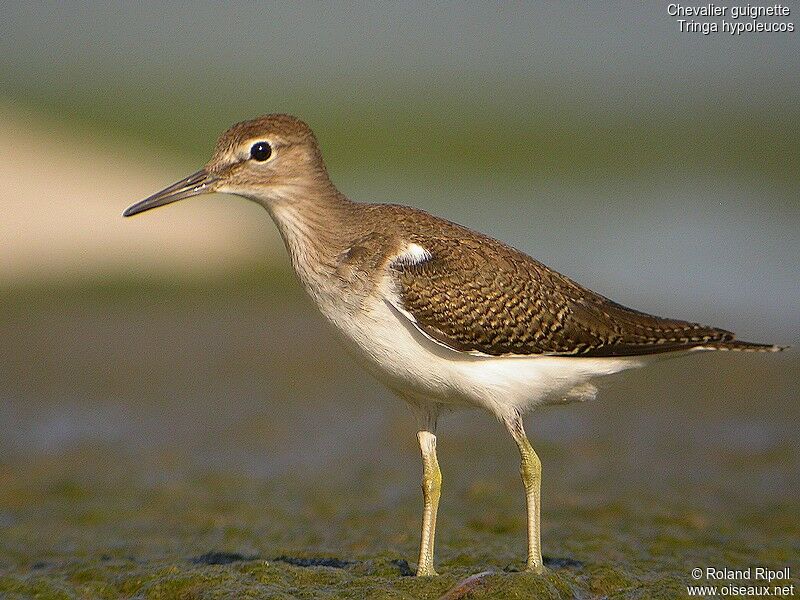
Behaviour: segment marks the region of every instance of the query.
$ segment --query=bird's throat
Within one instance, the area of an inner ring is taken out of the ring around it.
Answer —
[[[319,285],[320,281],[329,278],[335,269],[337,257],[346,250],[347,242],[345,232],[349,231],[352,203],[340,194],[321,193],[315,194],[313,190],[308,190],[303,193],[288,195],[265,205],[278,228],[291,259],[292,266],[309,292],[313,294],[310,288]]]

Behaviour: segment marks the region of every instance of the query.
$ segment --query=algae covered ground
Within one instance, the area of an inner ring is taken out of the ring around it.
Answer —
[[[522,573],[525,538],[524,505],[515,446],[492,417],[474,411],[444,416],[438,446],[444,479],[436,551],[440,578],[413,578],[421,510],[420,467],[412,417],[401,403],[352,365],[305,300],[294,293],[264,295],[256,284],[238,293],[130,293],[102,296],[53,293],[45,302],[22,298],[3,307],[0,375],[0,598],[582,598],[684,598],[695,568],[789,568],[793,584],[800,569],[800,449],[797,438],[800,361],[796,355],[711,355],[664,361],[659,368],[623,374],[606,382],[596,402],[543,409],[527,417],[528,432],[543,461],[543,545],[549,570],[543,577]],[[471,588],[452,589],[468,576],[491,570]]]

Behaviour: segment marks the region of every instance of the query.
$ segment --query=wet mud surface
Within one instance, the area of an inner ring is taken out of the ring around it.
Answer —
[[[401,403],[354,366],[304,300],[276,301],[248,297],[216,302],[122,304],[20,312],[0,323],[4,344],[0,376],[0,598],[682,598],[694,567],[789,567],[794,578],[800,570],[800,448],[798,441],[800,364],[794,351],[781,356],[709,355],[671,361],[604,381],[597,401],[542,409],[525,418],[529,435],[543,462],[543,545],[548,572],[541,577],[522,572],[525,542],[524,502],[515,447],[500,424],[478,411],[444,415],[438,441],[443,484],[436,550],[439,578],[414,578],[421,511],[420,466],[412,416]]]

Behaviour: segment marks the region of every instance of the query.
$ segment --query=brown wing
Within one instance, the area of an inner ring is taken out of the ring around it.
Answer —
[[[629,356],[683,350],[713,342],[722,342],[733,339],[733,333],[684,321],[656,317],[627,308],[580,286],[524,254],[489,238],[466,238],[417,236],[413,241],[429,252],[431,256],[421,261],[397,261],[393,264],[401,308],[414,319],[416,326],[433,339],[455,350],[493,355],[524,355],[541,354],[587,356]]]

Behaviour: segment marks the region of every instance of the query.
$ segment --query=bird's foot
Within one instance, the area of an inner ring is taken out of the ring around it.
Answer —
[[[435,570],[432,565],[420,565],[417,570],[416,575],[418,577],[427,577],[438,576],[438,574]]]
[[[536,562],[530,561],[526,564],[525,571],[528,572],[533,573],[537,575],[541,575],[545,574],[548,570],[541,562]]]

